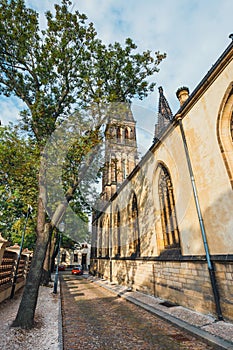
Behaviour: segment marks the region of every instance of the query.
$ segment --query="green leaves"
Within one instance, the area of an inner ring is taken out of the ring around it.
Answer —
[[[28,204],[30,204],[34,209],[34,215],[36,214],[36,210],[38,190],[37,179],[39,160],[39,153],[36,146],[32,140],[28,139],[24,140],[20,135],[17,129],[13,129],[10,127],[0,127],[0,161],[1,165],[0,174],[0,230],[6,238],[12,237],[10,238],[19,243],[19,241],[14,239],[13,235],[17,233],[21,237],[22,229]],[[35,222],[31,221],[30,224],[33,237],[32,241],[35,241]]]
[[[90,164],[84,164],[90,149],[99,144],[101,137],[99,131],[106,120],[106,115],[101,114],[101,108],[116,102],[129,102],[135,97],[142,99],[148,95],[153,89],[155,84],[152,80],[154,73],[158,72],[158,66],[166,55],[156,51],[155,56],[149,51],[138,53],[136,44],[129,37],[125,41],[125,45],[116,42],[107,46],[98,38],[93,23],[88,23],[86,15],[71,10],[72,1],[62,0],[60,4],[54,4],[54,14],[48,11],[45,15],[47,23],[45,29],[40,29],[38,20],[39,16],[33,9],[26,7],[24,0],[0,0],[0,92],[6,96],[15,95],[25,102],[26,108],[21,114],[21,128],[27,131],[30,137],[23,139],[16,130],[5,130],[1,135],[0,159],[4,165],[1,171],[1,189],[9,202],[24,207],[28,201],[34,203],[37,193],[38,180],[37,175],[39,158],[47,141],[61,123],[69,117],[75,111],[79,111],[81,129],[80,134],[68,153],[64,164],[63,181],[65,189],[71,198],[75,198],[74,190],[88,167],[92,170]],[[74,206],[81,212],[82,197],[78,197]],[[89,182],[89,178],[83,185],[83,193],[90,191],[89,185],[93,178]],[[87,125],[82,111],[91,110]],[[44,197],[49,197],[49,193],[44,193]],[[88,131],[91,124],[93,132]]]
[[[38,14],[34,11],[27,8],[22,0],[16,0],[10,1],[0,0],[0,29],[1,35],[0,58],[0,92],[7,96],[16,95],[26,103],[31,118],[27,118],[28,128],[32,130],[38,142],[43,144],[47,138],[55,129],[57,119],[67,116],[73,104],[78,104],[80,96],[80,75],[79,66],[82,61],[86,46],[90,45],[96,34],[92,24],[85,25],[86,16],[78,13],[72,13],[68,11],[69,1],[63,1],[61,5],[55,5],[56,12],[54,17],[49,11],[46,15],[48,27],[44,30],[40,30],[38,26]]]
[[[154,89],[154,83],[148,83],[147,78],[157,72],[159,63],[165,58],[165,54],[156,53],[154,58],[149,51],[141,53],[136,52],[137,47],[131,39],[127,37],[124,48],[118,43],[111,44],[107,47],[98,39],[93,23],[87,24],[87,17],[77,11],[73,13],[69,10],[72,2],[65,0],[60,5],[56,4],[54,16],[50,11],[46,13],[47,26],[44,30],[40,30],[38,20],[38,13],[31,9],[26,7],[23,0],[0,0],[0,29],[1,35],[0,58],[0,92],[8,96],[15,94],[27,104],[29,118],[24,120],[33,132],[38,142],[43,144],[56,128],[57,120],[66,118],[72,111],[74,106],[86,106],[95,103],[124,102],[129,101],[134,97],[143,98]]]
[[[91,101],[108,103],[111,102],[130,102],[133,97],[137,97],[141,99],[147,96],[149,92],[153,91],[155,83],[148,83],[147,78],[157,72],[158,72],[158,66],[162,60],[167,56],[157,51],[154,58],[149,50],[141,54],[133,52],[138,48],[129,37],[125,42],[125,47],[122,47],[118,42],[111,44],[107,47],[100,42],[96,43],[96,50],[90,62],[84,61],[82,65],[82,70],[85,78],[83,82],[83,98],[87,103]]]

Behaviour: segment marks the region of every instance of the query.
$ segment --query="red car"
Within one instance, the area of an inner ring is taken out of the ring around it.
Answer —
[[[83,270],[81,265],[76,265],[78,266],[74,266],[72,270],[72,275],[83,275]]]
[[[58,271],[65,271],[66,267],[66,266],[62,264],[58,266]]]

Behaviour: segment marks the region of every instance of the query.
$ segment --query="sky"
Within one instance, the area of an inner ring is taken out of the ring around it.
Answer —
[[[137,121],[137,138],[141,155],[145,152],[152,142],[158,107],[158,87],[162,86],[166,97],[174,114],[179,110],[179,103],[175,94],[176,90],[182,86],[188,86],[191,93],[230,43],[229,34],[233,32],[232,20],[233,6],[232,0],[144,0],[73,0],[73,9],[85,13],[90,21],[93,22],[100,38],[107,44],[117,41],[123,44],[126,38],[130,36],[137,45],[139,51],[148,50],[166,52],[167,58],[159,65],[160,71],[153,77],[156,84],[155,91],[147,98],[142,101],[134,100],[133,105],[134,116]],[[0,119],[4,125],[10,121],[14,121],[23,107],[23,103],[15,99],[0,97],[0,106],[1,110]],[[26,4],[42,14],[47,10],[52,9],[54,4],[61,0],[26,0]],[[40,16],[41,24],[44,24],[43,16]]]

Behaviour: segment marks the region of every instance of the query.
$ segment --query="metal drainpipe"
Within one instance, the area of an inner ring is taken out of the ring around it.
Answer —
[[[213,264],[210,257],[209,249],[207,241],[204,223],[200,207],[195,180],[194,176],[190,157],[186,139],[181,117],[180,115],[176,115],[176,120],[178,121],[181,133],[188,166],[191,181],[194,197],[197,212],[201,231],[206,257],[210,278],[213,293],[216,307],[216,311],[218,316],[218,320],[223,320],[220,303],[218,290],[216,280]]]

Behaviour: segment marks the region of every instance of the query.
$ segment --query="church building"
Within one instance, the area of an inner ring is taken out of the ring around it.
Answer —
[[[233,321],[233,43],[232,41],[191,94],[186,86],[179,88],[176,93],[180,103],[180,109],[173,115],[162,87],[159,87],[159,99],[158,114],[152,146],[139,162],[138,156],[135,126],[135,122],[129,105],[120,113],[111,114],[105,132],[105,163],[101,197],[104,203],[93,216],[92,251],[90,272],[117,284],[122,284],[133,289],[206,314],[212,314],[219,320],[225,319]]]

